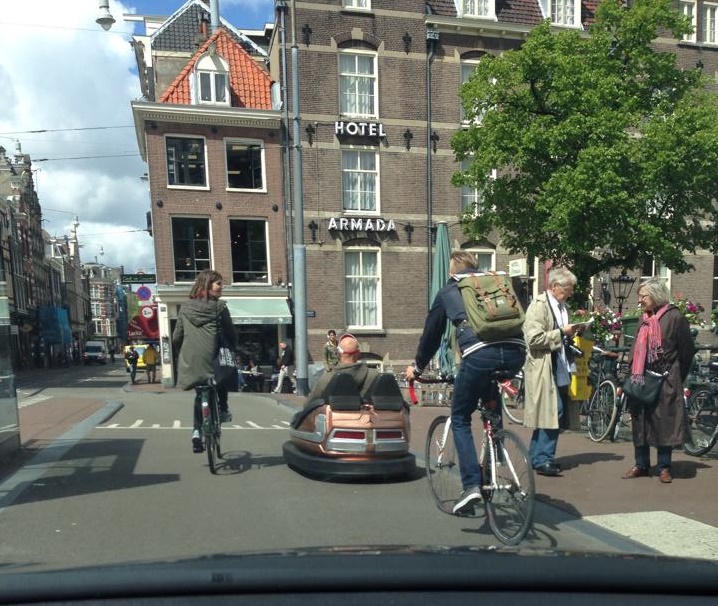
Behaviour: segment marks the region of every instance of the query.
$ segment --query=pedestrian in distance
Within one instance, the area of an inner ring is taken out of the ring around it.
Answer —
[[[576,371],[569,341],[583,330],[582,325],[570,324],[567,303],[572,295],[577,282],[576,276],[566,268],[554,267],[549,271],[547,290],[536,297],[527,308],[523,331],[527,349],[526,362],[524,369],[525,395],[524,426],[534,428],[529,449],[531,463],[537,473],[546,476],[559,476],[562,470],[555,458],[562,417],[566,412],[565,406],[567,402],[571,373]]]
[[[652,278],[640,284],[638,291],[639,304],[643,312],[629,358],[630,381],[642,382],[647,370],[667,374],[660,391],[657,403],[651,406],[640,406],[629,398],[628,402],[631,413],[635,463],[624,475],[623,479],[631,479],[650,475],[650,446],[657,449],[657,471],[661,483],[672,483],[671,465],[673,448],[681,445],[688,439],[683,385],[689,373],[695,352],[695,346],[690,330],[690,325],[682,313],[670,303],[671,295],[663,279]]]
[[[468,316],[459,286],[460,276],[478,273],[475,255],[467,251],[455,251],[450,258],[450,275],[447,283],[437,294],[428,313],[413,364],[406,367],[405,376],[410,381],[419,376],[439,349],[447,323],[453,323],[456,331],[455,345],[461,357],[461,362],[455,381],[451,412],[451,424],[463,490],[452,510],[455,515],[462,515],[473,511],[475,503],[481,500],[482,473],[479,463],[471,427],[472,414],[476,411],[480,399],[487,405],[499,402],[498,388],[490,377],[492,372],[501,370],[514,374],[521,369],[525,358],[525,349],[519,326],[515,336],[492,341],[480,339],[468,321]]]
[[[294,376],[294,356],[293,351],[287,342],[283,341],[280,344],[280,352],[278,364],[279,366],[279,372],[277,380],[277,384],[274,390],[274,393],[281,393],[284,381],[284,379],[288,377],[292,384],[292,393],[296,392],[296,380]]]
[[[223,281],[221,274],[212,270],[203,270],[198,274],[189,294],[189,299],[181,305],[172,338],[174,346],[179,350],[177,369],[178,386],[185,391],[206,383],[210,377],[214,377],[213,361],[217,353],[221,332],[231,351],[237,352],[237,335],[226,303],[221,300]],[[194,400],[194,424],[192,437],[193,451],[197,453],[203,452],[202,442],[200,432],[202,421],[201,398],[198,393]],[[229,422],[233,419],[228,407],[228,386],[218,380],[216,388],[221,422]]]
[[[329,371],[339,363],[339,355],[337,348],[338,343],[337,339],[336,330],[330,329],[327,334],[327,342],[324,347],[323,355],[324,359],[324,366],[325,370]]]
[[[139,359],[139,355],[133,346],[130,347],[125,356],[128,366],[130,374],[131,382],[133,385],[136,381],[136,377],[137,367]]]
[[[156,375],[157,353],[153,345],[149,344],[145,349],[142,355],[142,359],[145,366],[147,377],[147,383],[155,383],[156,379]]]

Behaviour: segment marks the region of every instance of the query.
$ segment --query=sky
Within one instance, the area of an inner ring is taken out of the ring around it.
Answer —
[[[82,262],[97,262],[124,269],[126,273],[155,273],[153,241],[146,230],[146,213],[149,208],[148,182],[141,180],[147,169],[139,154],[130,104],[141,97],[135,58],[129,42],[133,33],[142,33],[137,24],[122,21],[123,14],[170,15],[185,4],[185,0],[110,0],[108,8],[117,22],[106,33],[94,22],[99,13],[98,0],[0,0],[3,9],[0,13],[0,144],[11,157],[19,144],[23,154],[30,154],[45,230],[52,236],[68,235],[76,214],[79,222],[78,232]],[[273,20],[273,0],[219,0],[220,16],[238,29],[258,29]]]

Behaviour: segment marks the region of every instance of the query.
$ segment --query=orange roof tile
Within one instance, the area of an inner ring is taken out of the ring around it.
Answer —
[[[255,109],[272,110],[271,91],[272,80],[268,73],[263,70],[235,38],[224,27],[220,26],[199,49],[192,58],[159,99],[160,103],[182,104],[187,105],[192,103],[191,88],[191,79],[196,63],[208,50],[210,44],[215,43],[218,55],[227,61],[229,68],[231,103],[232,107],[243,107]]]

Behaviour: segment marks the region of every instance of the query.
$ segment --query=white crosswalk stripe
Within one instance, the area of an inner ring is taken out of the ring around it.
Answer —
[[[24,399],[19,399],[18,404],[18,408],[22,408],[45,401],[52,399],[53,396],[49,395],[37,395]]]
[[[129,424],[111,423],[97,426],[97,429],[130,430],[138,429],[167,430],[183,430],[192,429],[191,424],[183,425],[181,421],[176,419],[167,424],[157,423],[149,423],[145,425],[145,419],[138,419]],[[244,425],[235,423],[222,425],[223,430],[246,430],[250,431],[263,430],[278,430],[285,431],[290,423],[282,424],[273,424],[265,426],[252,421],[247,421]]]

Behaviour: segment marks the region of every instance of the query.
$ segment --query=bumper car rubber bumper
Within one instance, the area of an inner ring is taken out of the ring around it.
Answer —
[[[283,453],[285,460],[290,467],[312,477],[327,477],[351,479],[356,478],[401,478],[413,473],[417,467],[414,455],[410,453],[394,456],[385,456],[362,460],[349,457],[340,457],[318,456],[304,452],[291,441],[283,443]]]

